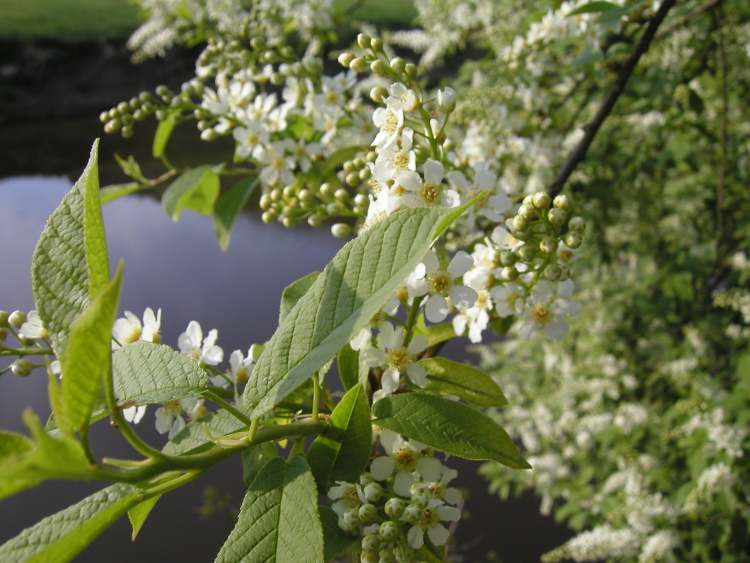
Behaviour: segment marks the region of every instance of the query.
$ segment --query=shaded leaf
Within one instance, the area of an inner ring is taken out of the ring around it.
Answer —
[[[341,383],[345,390],[349,390],[359,382],[359,352],[354,350],[347,344],[342,347],[337,356],[337,369]]]
[[[234,222],[240,211],[244,208],[253,192],[259,183],[257,178],[247,178],[240,181],[219,197],[215,204],[213,212],[213,217],[214,231],[220,246],[222,250],[227,250],[230,240],[231,232]]]
[[[218,174],[219,167],[208,165],[202,165],[183,173],[168,186],[162,197],[162,204],[166,211],[173,221],[178,221],[183,209],[189,209],[205,215],[211,215],[220,191],[220,180]]]
[[[359,538],[348,534],[342,530],[338,524],[338,517],[334,511],[328,506],[319,506],[319,513],[323,530],[325,544],[324,545],[324,557],[325,561],[333,561],[334,558],[351,549],[357,543]]]
[[[178,121],[178,113],[174,111],[170,111],[166,116],[164,120],[160,121],[155,133],[152,146],[152,153],[155,158],[161,158],[165,153],[168,142]]]
[[[424,393],[405,393],[386,397],[373,404],[373,412],[376,417],[373,423],[440,450],[466,459],[479,460],[494,460],[513,468],[525,469],[530,467],[505,431],[493,420],[486,415],[466,405]]]
[[[133,506],[127,511],[128,518],[131,524],[132,531],[130,540],[135,541],[146,520],[161,497],[161,495],[154,495]]]
[[[424,358],[418,362],[425,368],[428,376],[428,385],[426,390],[435,393],[456,396],[480,406],[488,407],[506,405],[507,400],[500,388],[491,377],[480,370],[472,366],[455,362],[441,357]]]
[[[280,323],[286,317],[289,312],[300,299],[310,288],[321,273],[316,271],[308,274],[298,279],[293,282],[283,290],[280,305],[280,311],[279,315]]]

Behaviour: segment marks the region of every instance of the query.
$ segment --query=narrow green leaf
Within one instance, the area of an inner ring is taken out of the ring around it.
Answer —
[[[325,561],[333,561],[336,557],[349,550],[357,543],[358,538],[348,534],[343,531],[338,524],[338,517],[334,511],[328,506],[319,506],[319,513],[322,525],[325,543],[324,548],[324,557]]]
[[[155,495],[131,507],[127,513],[132,529],[131,540],[135,541],[146,520],[161,497],[161,495]]]
[[[101,198],[102,204],[106,204],[128,195],[152,188],[152,186],[139,184],[138,182],[128,182],[130,183],[116,184],[107,186],[101,189]]]
[[[120,404],[131,402],[141,405],[159,403],[191,396],[198,396],[209,384],[208,373],[189,357],[165,345],[140,341],[125,346],[113,354],[113,373],[115,394]]]
[[[494,460],[513,468],[526,469],[530,467],[505,431],[494,421],[486,415],[464,404],[423,393],[406,393],[386,397],[373,404],[373,412],[376,417],[373,423],[440,450],[466,459],[479,460]]]
[[[324,544],[322,527],[317,509],[317,492],[315,482],[304,458],[298,456],[289,462],[277,457],[264,466],[250,486],[242,504],[236,524],[216,558],[216,563],[255,563],[259,561],[270,563],[304,562],[315,563],[324,562]]]
[[[247,178],[240,181],[219,197],[214,206],[213,217],[214,231],[220,246],[222,250],[226,251],[229,245],[232,227],[236,218],[247,203],[250,197],[259,183],[257,178]]]
[[[505,405],[508,401],[500,388],[489,375],[470,365],[462,364],[440,357],[422,359],[418,362],[425,368],[428,376],[428,385],[426,390],[435,393],[456,396],[480,406],[488,407]]]
[[[0,460],[0,499],[32,487],[48,479],[62,479],[85,480],[93,478],[91,467],[79,442],[68,436],[52,436],[45,431],[38,417],[30,411],[26,411],[23,416],[24,420],[31,432],[33,440],[29,448],[15,444],[16,452],[9,451]]]
[[[168,113],[164,120],[160,121],[154,136],[152,147],[152,153],[155,158],[161,158],[165,153],[168,142],[176,125],[178,120],[178,116],[177,112],[173,111]]]
[[[448,341],[456,336],[453,326],[450,322],[429,326],[425,324],[424,316],[420,313],[415,328],[416,333],[427,337],[429,347]]]
[[[72,325],[67,346],[61,362],[63,376],[60,400],[63,415],[58,420],[59,427],[65,432],[78,431],[87,425],[95,405],[100,398],[104,383],[110,366],[112,326],[116,318],[122,274],[122,263],[114,278]]]
[[[0,465],[5,460],[12,457],[26,454],[32,447],[32,443],[26,436],[10,431],[0,430]]]
[[[0,546],[0,561],[46,562],[63,563],[71,560],[138,501],[138,490],[135,486],[126,484],[116,484],[102,490],[59,512],[43,519],[33,526],[22,531],[19,535]]]
[[[383,306],[418,263],[422,260],[432,244],[464,211],[467,205],[453,210],[427,209],[407,209],[398,211],[345,245],[317,278],[309,289],[285,317],[268,343],[255,366],[253,376],[244,391],[245,404],[251,409],[253,419],[266,413],[307,380],[339,351]]]
[[[260,443],[242,450],[241,455],[243,470],[243,480],[248,487],[264,466],[273,458],[278,456],[278,451],[274,441]]]
[[[298,279],[293,282],[283,290],[280,305],[280,311],[279,316],[280,322],[284,319],[292,308],[310,288],[320,274],[320,272],[314,271]]]
[[[49,218],[34,251],[32,261],[32,289],[36,308],[49,334],[56,354],[62,356],[69,329],[73,322],[85,309],[89,301],[109,280],[106,246],[99,202],[98,157],[98,140],[92,147],[89,160],[81,176]]]
[[[308,450],[307,458],[322,494],[326,493],[330,484],[336,481],[356,481],[368,463],[372,446],[372,431],[370,419],[370,410],[365,390],[361,384],[357,384],[347,392],[332,412],[331,424],[342,432],[336,440],[323,436],[317,436]]]
[[[162,197],[162,204],[168,214],[174,221],[178,221],[183,209],[189,209],[205,215],[211,215],[220,191],[220,181],[217,167],[209,165],[202,165],[186,172],[181,175],[169,185]]]
[[[342,347],[337,356],[337,369],[341,383],[345,390],[353,388],[359,381],[359,352],[354,350],[347,344]]]

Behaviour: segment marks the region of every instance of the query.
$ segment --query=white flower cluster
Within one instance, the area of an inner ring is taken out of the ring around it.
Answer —
[[[362,474],[358,483],[337,482],[328,492],[343,531],[361,536],[362,562],[394,561],[409,562],[419,559],[414,550],[422,549],[427,539],[432,546],[439,547],[445,545],[450,535],[450,529],[460,519],[463,500],[460,491],[449,484],[458,476],[456,471],[445,466],[435,457],[431,449],[413,440],[409,441],[388,430],[382,430],[379,438],[386,454],[375,458],[371,463],[369,471]]]

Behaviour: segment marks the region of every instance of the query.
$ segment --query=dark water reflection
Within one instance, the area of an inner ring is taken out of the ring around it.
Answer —
[[[205,329],[219,328],[219,342],[226,352],[268,339],[276,325],[281,289],[295,279],[325,265],[341,244],[324,230],[298,229],[290,232],[278,225],[263,225],[256,214],[245,214],[238,219],[229,251],[223,254],[214,239],[210,219],[186,212],[178,224],[169,220],[156,199],[131,196],[108,205],[104,213],[112,263],[121,258],[126,262],[121,306],[140,314],[146,306],[163,308],[163,340],[173,345],[190,320],[197,319]],[[232,526],[232,517],[226,512],[202,523],[195,512],[207,483],[231,495],[238,506],[243,494],[239,463],[232,459],[210,470],[207,477],[162,499],[136,542],[131,544],[128,521],[120,521],[77,560],[118,562],[211,561]],[[459,527],[458,543],[467,546],[465,561],[484,561],[488,552],[494,549],[504,561],[538,561],[539,555],[566,537],[566,530],[537,515],[537,499],[530,498],[504,503],[486,495],[486,482],[474,475],[475,464],[452,461],[462,469],[460,485],[470,488],[472,499],[468,506],[472,517]],[[0,308],[32,308],[29,267],[32,250],[46,219],[71,184],[67,177],[21,177],[0,179]],[[0,513],[0,543],[44,516],[71,504],[102,485],[96,484],[50,483],[3,501]],[[23,380],[8,376],[0,380],[0,427],[21,431],[20,413],[28,405],[43,417],[48,413],[46,383],[39,375]],[[92,439],[97,454],[134,455],[116,434],[100,424]],[[138,429],[147,439],[158,443],[152,408]],[[77,163],[84,163],[90,137],[78,144]],[[458,344],[447,352],[455,357],[466,355]]]

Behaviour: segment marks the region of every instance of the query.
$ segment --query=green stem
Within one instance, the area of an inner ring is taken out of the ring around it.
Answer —
[[[54,354],[53,350],[48,348],[28,347],[23,347],[21,348],[3,348],[0,352],[0,356],[19,356],[42,355],[49,355]]]
[[[251,419],[234,406],[229,403],[211,390],[205,390],[202,395],[213,402],[218,406],[227,411],[247,426],[250,426],[254,423]]]
[[[419,309],[421,303],[423,299],[423,295],[415,298],[412,303],[405,325],[406,334],[404,340],[404,346],[408,346],[413,336],[413,331],[416,321],[418,317]]]
[[[313,393],[312,416],[312,420],[318,421],[319,417],[320,390],[320,381],[319,374],[317,371],[313,376]]]

